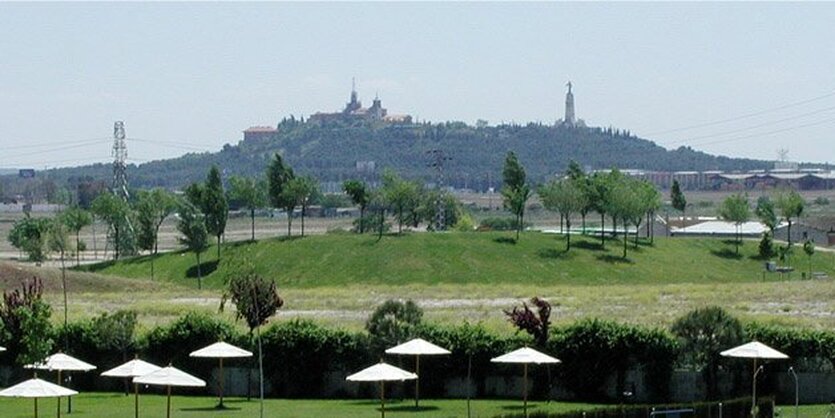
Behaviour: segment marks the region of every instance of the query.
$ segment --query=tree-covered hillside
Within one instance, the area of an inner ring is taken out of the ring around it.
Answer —
[[[175,188],[201,179],[210,165],[217,164],[227,174],[262,175],[273,153],[280,152],[297,173],[314,175],[322,182],[340,182],[345,179],[357,177],[375,181],[384,168],[392,168],[406,177],[432,181],[435,175],[426,152],[440,148],[449,159],[444,167],[447,184],[484,190],[490,184],[497,186],[502,162],[507,151],[514,151],[528,171],[531,180],[541,183],[550,174],[563,171],[572,159],[595,170],[615,167],[654,170],[742,170],[767,168],[769,162],[713,156],[684,147],[669,151],[651,142],[617,130],[596,128],[573,128],[539,124],[475,127],[459,122],[396,125],[376,124],[358,120],[353,123],[334,123],[323,125],[285,118],[278,126],[278,134],[260,141],[242,141],[236,145],[228,145],[218,152],[194,154],[129,167],[129,180],[132,187],[161,186]],[[51,170],[48,175],[59,184],[73,178],[110,179],[111,167],[105,164],[89,166]],[[357,162],[373,162],[374,170],[370,169]]]

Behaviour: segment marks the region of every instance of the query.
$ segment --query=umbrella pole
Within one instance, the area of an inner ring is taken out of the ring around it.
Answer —
[[[170,418],[171,402],[171,385],[167,386],[167,418]]]
[[[57,417],[60,418],[61,416],[61,399],[60,395],[57,399]],[[57,370],[57,383],[60,387],[61,384],[61,369]]]
[[[223,400],[224,384],[223,363],[223,359],[222,356],[219,360],[219,403],[218,407],[223,409]]]
[[[756,409],[756,388],[757,366],[757,359],[758,358],[754,357],[753,362],[753,367],[752,390],[752,405],[751,412],[752,418],[756,418],[757,414]]]
[[[385,418],[385,407],[384,392],[385,390],[384,385],[384,381],[380,380],[380,389],[381,409],[381,418]]]
[[[418,377],[415,380],[415,408],[417,409],[419,406],[419,388],[420,376],[419,371],[420,361],[420,355],[416,355],[416,372],[415,372]]]
[[[38,399],[36,398],[34,398],[34,418],[38,418]]]
[[[139,418],[139,401],[138,384],[134,383],[135,405],[135,418]]]
[[[527,418],[528,414],[527,413],[527,396],[528,366],[526,362],[523,366],[523,371],[524,369],[523,376],[523,412],[525,417]]]

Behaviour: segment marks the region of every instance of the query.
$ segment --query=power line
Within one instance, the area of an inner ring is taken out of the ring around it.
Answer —
[[[187,143],[171,141],[165,141],[145,139],[135,138],[128,138],[128,141],[133,141],[137,142],[148,143],[182,149],[196,151],[207,151],[205,147],[201,147],[193,145]]]
[[[724,119],[676,128],[666,130],[651,132],[643,134],[645,136],[650,136],[683,131],[722,124],[745,119],[785,109],[802,105],[835,96],[835,91],[833,91],[819,96],[766,109],[750,113]]]
[[[699,146],[716,144],[721,143],[733,142],[746,139],[767,136],[789,131],[835,122],[835,118],[831,118],[815,122],[793,126],[764,133],[760,133],[742,136],[728,139],[691,144],[691,146]]]

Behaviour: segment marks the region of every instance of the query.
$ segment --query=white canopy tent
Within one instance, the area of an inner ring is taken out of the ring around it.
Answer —
[[[452,352],[420,338],[416,338],[407,342],[385,350],[386,354],[403,355],[415,355],[415,374],[418,376],[415,382],[415,408],[419,408],[420,362],[420,355],[448,355]]]
[[[203,358],[219,358],[219,399],[218,408],[223,408],[224,377],[223,370],[223,362],[224,358],[240,358],[251,357],[253,353],[230,344],[221,341],[190,353],[190,357]]]
[[[34,364],[25,365],[24,368],[51,371],[57,371],[57,382],[60,386],[62,382],[62,371],[77,371],[84,372],[96,369],[96,366],[93,365],[68,355],[59,352],[48,357],[42,361]],[[60,418],[61,414],[61,398],[58,396],[57,405],[57,417]],[[68,413],[71,411],[69,401],[68,402]]]
[[[763,369],[763,366],[757,367],[757,359],[772,359],[777,360],[788,359],[789,356],[757,341],[753,341],[721,352],[720,355],[725,357],[753,359],[752,397],[752,404],[751,413],[753,418],[756,418],[757,413],[756,398],[756,381],[758,373]]]
[[[385,387],[384,383],[387,381],[401,381],[417,379],[417,375],[413,373],[403,370],[385,363],[381,361],[380,363],[369,367],[347,377],[346,380],[356,382],[380,382],[380,388],[381,412],[381,418],[385,418],[385,398],[384,393]]]
[[[161,369],[160,367],[137,358],[128,362],[102,373],[101,376],[108,377],[133,378],[146,375]],[[135,418],[139,418],[139,399],[138,384],[134,382],[135,408]]]
[[[528,375],[528,364],[557,364],[562,362],[558,359],[550,356],[530,348],[524,347],[498,357],[491,359],[491,362],[500,363],[523,364],[523,407],[524,415],[527,416],[527,397]]]
[[[132,383],[139,384],[143,384],[159,386],[165,386],[167,394],[167,409],[166,416],[170,418],[171,400],[171,386],[184,387],[205,387],[206,383],[202,380],[186,373],[169,365],[169,366],[158,370],[146,375],[134,378]]]
[[[76,391],[62,387],[58,385],[39,379],[35,376],[34,378],[20,383],[4,390],[0,391],[0,397],[29,398],[34,398],[34,417],[38,418],[38,398],[59,398],[65,396],[72,396],[78,394]]]

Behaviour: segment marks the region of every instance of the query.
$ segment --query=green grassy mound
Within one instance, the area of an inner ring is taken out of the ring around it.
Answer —
[[[744,242],[737,257],[731,241],[700,238],[658,238],[652,246],[643,242],[635,249],[630,241],[628,259],[621,258],[622,241],[610,240],[603,249],[595,237],[573,237],[571,251],[564,252],[564,237],[557,235],[530,232],[523,234],[519,242],[514,242],[510,233],[453,233],[417,233],[384,236],[378,243],[375,237],[343,233],[288,239],[274,239],[255,242],[239,242],[223,246],[222,259],[240,256],[247,256],[263,276],[277,280],[280,285],[306,288],[354,284],[399,285],[464,284],[588,285],[751,282],[763,280],[764,263],[756,255],[756,241]],[[153,256],[156,280],[191,286],[197,286],[196,261],[193,253],[181,251]],[[109,275],[145,279],[150,277],[152,255],[86,266],[82,269]],[[222,286],[227,266],[216,259],[216,248],[211,248],[201,256],[204,287],[215,288]],[[812,259],[812,269],[835,276],[835,255],[818,251]],[[793,273],[795,278],[808,269],[806,256],[798,250],[791,263],[799,270]],[[771,273],[766,279],[778,277]]]

